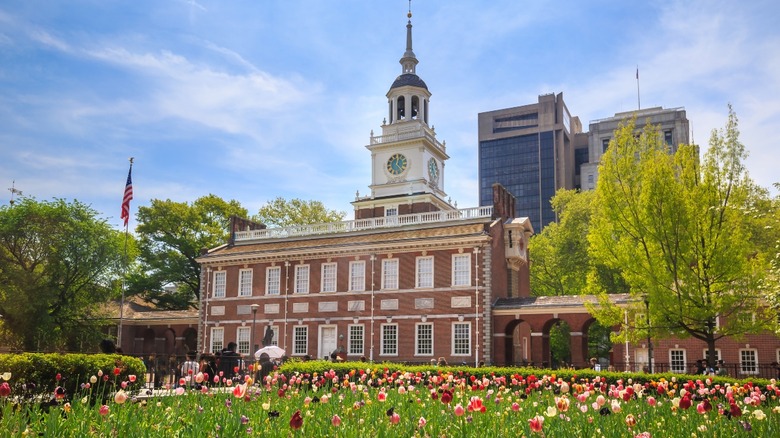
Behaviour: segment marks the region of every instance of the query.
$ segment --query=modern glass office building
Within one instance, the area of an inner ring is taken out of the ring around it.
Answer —
[[[560,93],[539,96],[539,103],[482,113],[479,114],[479,163],[480,205],[492,204],[492,184],[499,183],[516,197],[517,216],[530,218],[535,231],[539,232],[547,224],[556,220],[550,201],[558,188],[573,188],[578,185],[575,179],[575,145],[573,139],[574,134],[581,132],[581,125],[578,118],[571,117]],[[588,149],[586,140],[581,148]]]

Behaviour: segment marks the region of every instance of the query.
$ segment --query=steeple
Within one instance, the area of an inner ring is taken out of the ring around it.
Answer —
[[[407,73],[416,74],[415,68],[418,62],[412,49],[412,27],[411,20],[412,14],[410,8],[407,15],[408,19],[407,27],[406,46],[406,50],[403,56],[399,61],[402,66],[402,74]]]

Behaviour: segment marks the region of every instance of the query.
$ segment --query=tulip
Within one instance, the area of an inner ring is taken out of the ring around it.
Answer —
[[[0,397],[6,397],[10,395],[11,391],[10,384],[9,386],[8,382],[3,382],[0,386]]]
[[[541,433],[544,421],[544,417],[540,416],[541,415],[537,415],[531,419],[528,420],[531,431],[537,433]]]
[[[390,423],[396,425],[394,424],[398,424],[400,420],[400,418],[399,414],[395,413],[393,413],[390,417]]]
[[[632,414],[628,414],[625,419],[625,422],[628,427],[631,428],[636,425],[636,417]]]
[[[123,390],[121,390],[116,393],[114,397],[114,401],[118,404],[124,404],[128,397],[127,393]]]
[[[464,407],[460,404],[457,404],[454,409],[454,413],[456,416],[460,416],[464,415],[465,411]]]
[[[296,411],[292,416],[289,424],[292,429],[297,430],[301,428],[303,424],[303,418],[302,418],[300,410],[296,410]]]
[[[109,407],[106,405],[102,405],[99,409],[100,416],[101,415],[108,415],[110,411]]]
[[[137,378],[137,376],[133,374],[129,375],[128,374],[128,378],[131,383],[132,383],[136,382]]]
[[[0,374],[0,379],[7,381],[10,380],[12,375],[11,372],[5,372],[2,374]]]
[[[341,418],[337,415],[334,415],[331,420],[332,425],[336,427],[340,426],[341,422],[342,422]]]

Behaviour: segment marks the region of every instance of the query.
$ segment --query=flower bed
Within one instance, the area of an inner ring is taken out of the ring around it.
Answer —
[[[749,432],[758,436],[780,436],[780,388],[772,381],[758,385],[746,382],[724,384],[706,380],[649,379],[641,382],[628,378],[611,381],[598,376],[582,377],[524,373],[501,375],[481,369],[447,368],[423,371],[398,371],[387,365],[354,364],[347,369],[308,372],[287,366],[258,384],[248,380],[240,383],[204,375],[190,376],[191,389],[179,388],[148,394],[127,380],[118,383],[123,388],[104,403],[90,403],[98,395],[99,385],[75,399],[52,397],[52,404],[16,405],[9,382],[0,383],[0,429],[14,435],[43,433],[52,436],[329,436],[352,437],[385,436],[479,436],[483,437],[526,436],[657,436],[729,436]],[[323,363],[302,366],[327,366]],[[12,380],[13,376],[0,376]]]

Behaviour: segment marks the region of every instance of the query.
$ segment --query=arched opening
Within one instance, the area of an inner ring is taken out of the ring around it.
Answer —
[[[397,108],[396,106],[397,120],[399,121],[403,120],[405,117],[405,98],[404,96],[400,96],[397,100]]]
[[[585,357],[588,362],[587,366],[592,366],[590,360],[594,358],[599,367],[606,370],[611,364],[611,354],[613,345],[610,339],[611,327],[604,326],[594,319],[587,323],[585,334],[583,341],[584,345]]]
[[[505,365],[509,366],[514,365],[526,365],[532,362],[531,343],[531,327],[528,322],[521,320],[515,320],[507,325],[505,333]]]
[[[427,125],[429,122],[429,117],[428,112],[429,102],[426,98],[424,101],[423,114],[424,117],[424,121]]]
[[[394,119],[393,105],[393,101],[391,100],[388,101],[389,122],[391,124],[393,123]]]
[[[543,337],[543,357],[546,358],[547,364],[543,363],[542,366],[548,366],[553,369],[570,367],[571,358],[571,333],[569,324],[565,321],[559,319],[555,319],[548,322],[545,326]]]
[[[418,118],[420,101],[418,96],[412,96],[411,104],[411,117],[414,121]]]

